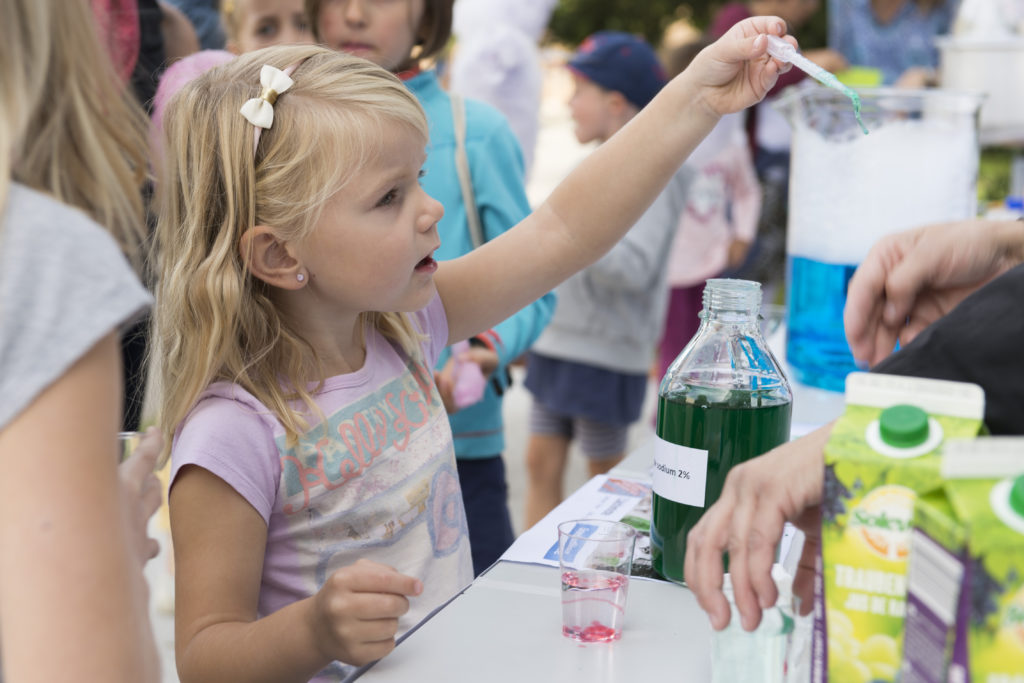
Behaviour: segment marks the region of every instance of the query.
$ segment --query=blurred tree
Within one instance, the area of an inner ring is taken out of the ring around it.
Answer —
[[[684,2],[677,0],[559,0],[549,25],[550,39],[574,46],[581,42],[585,37],[599,30],[619,30],[642,36],[653,45],[658,45],[665,28],[674,20],[685,17],[701,28],[706,27],[713,9],[722,4],[720,0],[691,0]]]
[[[642,36],[653,45],[658,45],[667,26],[675,20],[683,19],[702,31],[707,28],[713,15],[727,0],[609,0],[559,0],[549,25],[549,39],[576,47],[586,36],[600,30],[619,30]],[[825,11],[824,7],[795,35],[805,47],[824,47],[826,43]]]

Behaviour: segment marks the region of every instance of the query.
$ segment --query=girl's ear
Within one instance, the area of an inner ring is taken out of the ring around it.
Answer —
[[[297,277],[303,270],[299,261],[292,253],[289,244],[279,239],[269,226],[256,225],[245,232],[239,242],[239,252],[243,263],[254,276],[272,286],[284,289],[298,289],[305,285],[304,278]]]

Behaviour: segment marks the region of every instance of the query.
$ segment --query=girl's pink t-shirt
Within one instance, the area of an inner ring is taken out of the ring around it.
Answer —
[[[441,300],[437,296],[429,306],[411,316],[426,337],[420,359],[409,359],[376,331],[368,333],[366,361],[359,371],[329,378],[315,399],[327,420],[308,415],[311,426],[293,447],[287,445],[282,427],[269,410],[238,385],[222,382],[208,388],[177,433],[172,452],[172,482],[183,466],[199,466],[222,478],[262,516],[268,529],[259,600],[260,617],[316,593],[334,571],[363,557],[386,564],[423,581],[424,593],[410,600],[411,610],[399,620],[399,637],[473,581],[468,534],[448,420],[431,371],[447,338],[447,324]],[[353,669],[337,661],[313,680],[342,681]]]

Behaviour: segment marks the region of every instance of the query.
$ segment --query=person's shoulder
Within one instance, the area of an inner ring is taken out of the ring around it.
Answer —
[[[56,251],[74,255],[96,254],[98,249],[120,257],[120,249],[111,234],[78,208],[66,204],[52,196],[18,183],[12,183],[9,188],[4,214],[5,230],[10,231],[4,237],[8,245],[29,241],[34,244],[45,245],[51,254]]]
[[[229,411],[250,414],[254,413],[259,414],[270,413],[269,409],[250,392],[240,385],[232,382],[224,381],[217,381],[212,383],[201,393],[196,402],[196,409],[201,407],[205,410],[213,409],[221,411]]]
[[[178,428],[178,433],[232,433],[237,436],[244,435],[248,438],[255,438],[258,433],[271,442],[279,430],[279,424],[273,412],[253,395],[239,384],[225,381],[216,381],[201,392],[195,403]]]
[[[523,175],[523,153],[519,142],[506,116],[494,106],[479,100],[469,98],[465,100],[466,112],[466,145],[471,158],[471,167],[479,166],[483,159],[486,163],[502,165],[509,163],[515,164],[514,168],[519,168],[518,174]]]
[[[508,131],[511,136],[511,128],[507,118],[502,112],[492,105],[483,101],[473,98],[463,98],[465,105],[467,128],[467,138],[476,136],[487,137],[496,133]]]
[[[50,195],[13,181],[9,187],[5,211],[11,221],[53,224],[54,221],[76,228],[80,226],[91,229],[102,229],[81,210],[66,204]]]

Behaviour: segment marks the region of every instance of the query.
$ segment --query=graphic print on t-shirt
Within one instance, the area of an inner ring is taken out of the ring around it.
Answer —
[[[431,555],[437,559],[455,552],[467,531],[447,417],[428,368],[410,361],[407,371],[326,415],[326,421],[309,429],[293,448],[285,448],[283,438],[278,440],[282,469],[279,496],[285,518],[318,556],[315,581],[319,586],[335,568],[353,561],[371,548],[383,549],[414,531],[415,543],[429,542]]]

